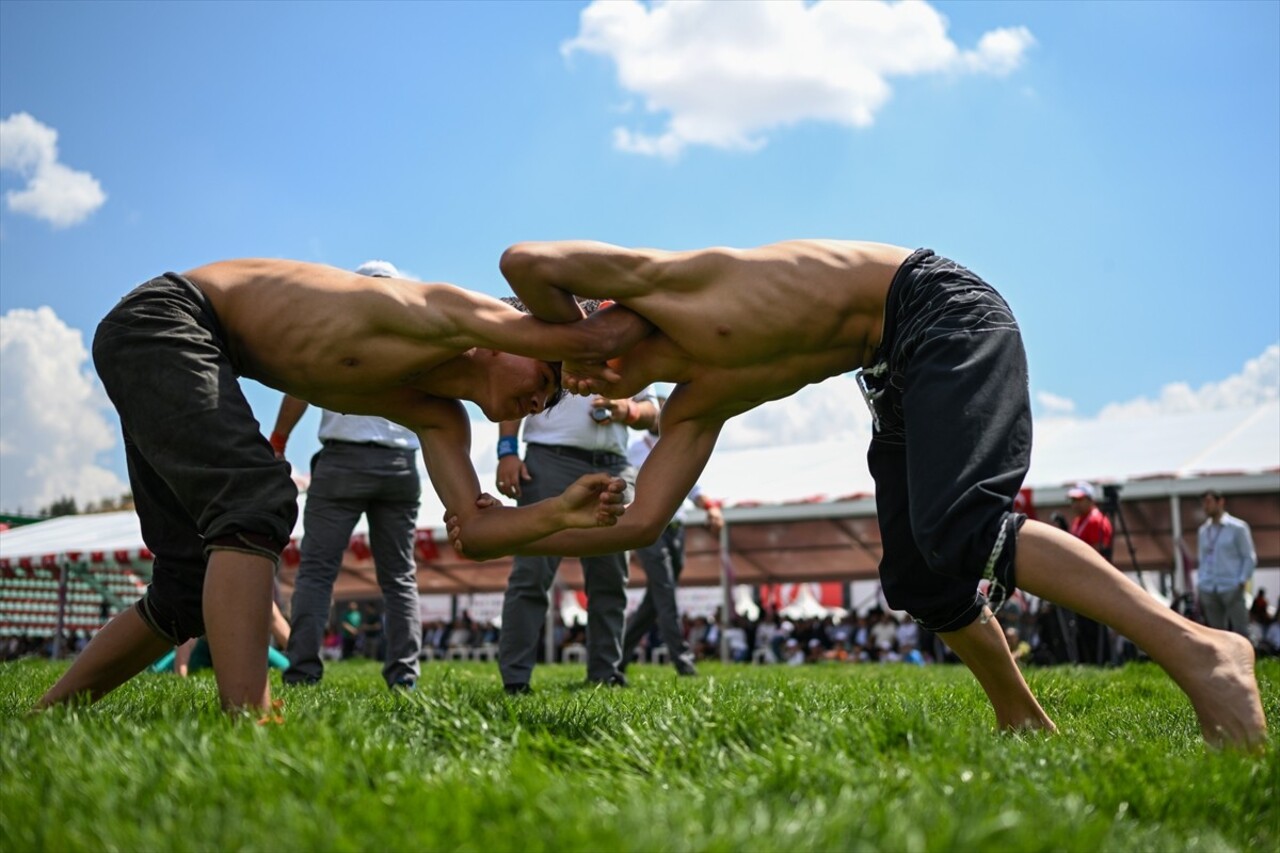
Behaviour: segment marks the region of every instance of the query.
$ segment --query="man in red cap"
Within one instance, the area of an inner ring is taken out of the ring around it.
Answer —
[[[1111,522],[1096,504],[1094,487],[1090,483],[1081,481],[1068,491],[1073,516],[1070,526],[1069,532],[1095,549],[1105,558],[1110,559],[1112,551],[1113,528]]]
[[[1105,559],[1111,560],[1113,528],[1110,520],[1097,505],[1093,485],[1085,481],[1081,481],[1068,491],[1068,497],[1071,501],[1072,518],[1069,529],[1071,534],[1092,547]],[[1106,629],[1094,620],[1082,615],[1075,614],[1076,642],[1080,663],[1103,664],[1108,660],[1105,639],[1107,635]]]

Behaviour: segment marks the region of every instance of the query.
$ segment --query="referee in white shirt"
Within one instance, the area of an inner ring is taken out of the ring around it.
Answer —
[[[627,462],[628,429],[647,430],[657,417],[657,407],[647,390],[633,398],[620,400],[567,396],[554,408],[522,419],[500,423],[496,485],[500,493],[524,505],[558,495],[583,474],[603,471],[627,481],[626,501],[634,499],[635,469]],[[511,694],[526,693],[536,660],[539,634],[545,623],[549,592],[562,558],[516,556],[505,593],[499,647],[499,665],[505,689]],[[592,683],[619,686],[628,684],[622,670],[622,638],[625,618],[628,554],[620,553],[581,558],[587,597],[587,681]],[[527,446],[523,461],[519,455],[518,434],[522,422]]]

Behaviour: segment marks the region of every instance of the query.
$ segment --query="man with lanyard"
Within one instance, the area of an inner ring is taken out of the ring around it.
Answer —
[[[680,676],[695,676],[694,654],[683,635],[676,599],[676,589],[684,563],[685,530],[682,506],[654,544],[636,550],[646,574],[646,593],[641,603],[628,619],[623,640],[623,656],[624,668],[642,638],[647,634],[656,622],[672,663]],[[696,483],[687,500],[706,512],[706,523],[713,536],[718,536],[724,524],[719,502],[706,497]],[[648,432],[632,442],[627,454],[629,462],[637,471],[641,468],[658,439],[658,425],[656,421]],[[664,400],[658,397],[659,409]]]
[[[291,632],[287,649],[290,665],[283,677],[285,684],[314,684],[323,678],[322,648],[329,617],[333,587],[353,530],[362,513],[368,518],[370,543],[377,579],[383,594],[387,644],[383,674],[388,687],[413,688],[418,678],[421,628],[414,540],[421,490],[417,464],[418,438],[411,430],[380,417],[342,414],[322,409],[319,436],[322,446],[311,462],[312,479],[308,489],[300,562],[291,609]],[[308,406],[304,400],[285,395],[270,442],[281,459],[289,436]],[[383,278],[400,278],[397,268],[385,261],[368,261],[355,271],[362,275]],[[354,608],[344,618],[356,616],[355,625],[343,623],[345,649],[361,630],[359,610]]]
[[[1202,505],[1206,518],[1198,533],[1199,570],[1198,575],[1198,590],[1201,613],[1209,626],[1233,631],[1247,637],[1248,617],[1244,600],[1245,586],[1252,577],[1257,561],[1249,525],[1226,512],[1224,495],[1216,490],[1208,490],[1202,496]]]
[[[1068,491],[1073,516],[1069,528],[1070,533],[1093,548],[1105,559],[1110,561],[1112,553],[1113,527],[1111,521],[1097,506],[1095,489],[1091,483],[1081,481]],[[1075,613],[1077,648],[1080,662],[1088,664],[1104,664],[1107,659],[1103,639],[1106,635],[1105,630],[1098,622]]]

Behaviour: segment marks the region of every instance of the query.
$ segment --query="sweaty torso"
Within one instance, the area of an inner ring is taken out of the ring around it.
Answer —
[[[648,287],[623,302],[664,332],[628,354],[653,380],[664,379],[696,386],[701,409],[716,417],[728,417],[770,400],[785,397],[808,385],[868,364],[881,338],[887,292],[896,272],[912,250],[887,244],[839,241],[794,241],[748,250],[717,250],[675,255],[656,261],[643,277]]]
[[[385,407],[377,399],[415,389],[429,393],[432,371],[460,354],[456,349],[432,344],[439,336],[427,306],[432,286],[398,279],[372,278],[317,264],[273,259],[253,259],[216,262],[184,274],[206,294],[221,322],[233,355],[245,376],[308,401],[340,412]]]

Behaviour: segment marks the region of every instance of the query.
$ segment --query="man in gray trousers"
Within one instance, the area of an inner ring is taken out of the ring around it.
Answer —
[[[634,491],[635,471],[627,462],[628,429],[647,430],[656,420],[658,409],[647,390],[631,398],[618,399],[567,397],[551,410],[500,424],[496,484],[499,492],[523,505],[559,494],[581,475],[603,471],[627,481],[627,501]],[[545,623],[549,591],[562,558],[516,556],[505,593],[499,647],[499,666],[506,691],[513,694],[526,693],[536,659],[539,633]],[[587,681],[596,684],[624,686],[622,639],[625,618],[628,554],[624,552],[581,558],[587,595]],[[522,422],[527,448],[523,462],[519,456],[518,434]]]
[[[1245,590],[1255,571],[1257,558],[1249,524],[1225,511],[1226,499],[1222,492],[1212,489],[1203,492],[1201,504],[1206,517],[1198,532],[1198,590],[1201,613],[1209,627],[1233,631],[1248,638],[1248,616],[1244,596]]]
[[[286,684],[314,684],[324,676],[320,652],[329,620],[333,587],[355,525],[363,513],[368,518],[370,547],[384,601],[386,650],[383,675],[389,687],[413,689],[418,678],[421,631],[414,539],[421,489],[417,465],[418,438],[412,431],[379,417],[342,415],[323,409],[319,432],[322,448],[311,461],[311,480],[304,512],[304,535],[300,546],[301,556],[290,613],[291,632],[287,650],[290,665],[282,677]],[[288,437],[309,405],[305,401],[285,395],[270,441],[282,459]],[[400,277],[395,267],[384,261],[369,261],[355,271],[373,277]]]
[[[670,660],[680,676],[696,676],[695,655],[683,635],[677,603],[676,590],[684,565],[685,529],[684,509],[683,504],[655,543],[636,551],[647,578],[646,593],[640,604],[627,620],[623,643],[623,670],[643,638],[648,635],[656,622]],[[724,523],[720,501],[708,498],[696,484],[688,497],[689,502],[706,513],[706,524],[713,536],[719,536]],[[658,440],[659,429],[656,422],[647,432],[632,442],[628,450],[628,460],[638,472]],[[659,408],[666,401],[659,396]]]

